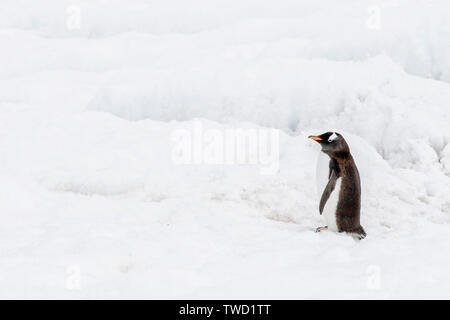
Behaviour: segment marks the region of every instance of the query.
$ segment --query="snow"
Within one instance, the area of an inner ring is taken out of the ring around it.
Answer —
[[[0,11],[0,189],[0,298],[227,298],[231,299],[362,298],[449,298],[450,249],[450,33],[448,1],[335,1],[253,0],[230,1],[218,0],[132,0],[24,1],[1,0]],[[346,234],[313,231],[324,223],[318,211],[316,168],[320,147],[306,137],[330,131],[341,133],[348,142],[362,176],[362,225],[369,236],[359,243]],[[255,163],[241,163],[224,147],[225,154],[217,154],[217,143],[235,143],[228,133],[243,132],[250,143],[236,148]],[[193,139],[192,157],[177,162],[177,147],[186,148],[183,132]],[[258,149],[252,149],[251,137],[258,137]]]

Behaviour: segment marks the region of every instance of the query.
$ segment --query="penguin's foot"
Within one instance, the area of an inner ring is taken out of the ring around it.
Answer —
[[[314,231],[317,233],[319,233],[320,232],[328,229],[328,226],[323,226],[325,227],[319,227]]]
[[[360,240],[364,239],[367,235],[364,229],[360,226],[352,230],[347,232],[349,234],[356,240]]]

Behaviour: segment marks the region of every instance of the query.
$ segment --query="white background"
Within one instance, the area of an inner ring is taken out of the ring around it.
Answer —
[[[439,298],[450,298],[450,16],[448,0],[385,1],[215,0],[72,0],[0,0],[0,298]],[[316,234],[312,231],[323,223],[317,209],[316,170],[319,147],[306,136],[336,129],[346,137],[361,171],[363,198],[361,219],[368,237],[359,243],[347,235],[328,232]],[[171,154],[170,134],[179,129],[191,130],[197,118],[205,128],[275,128],[280,130],[280,173],[262,176],[258,166],[189,165],[175,166]]]

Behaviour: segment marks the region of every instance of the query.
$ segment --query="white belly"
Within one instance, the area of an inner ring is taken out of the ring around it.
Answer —
[[[339,196],[341,188],[341,184],[342,184],[341,178],[338,178],[335,189],[334,190],[330,196],[325,206],[322,214],[325,220],[329,230],[337,232],[338,230],[336,218],[336,214],[337,206],[339,200]]]
[[[318,199],[318,201],[320,201],[323,191],[327,185],[328,184],[329,176],[329,165],[330,159],[327,155],[322,152],[320,152],[318,156],[317,164],[316,169],[316,187]]]

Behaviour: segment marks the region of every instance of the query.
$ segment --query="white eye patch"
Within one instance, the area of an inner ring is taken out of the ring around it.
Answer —
[[[338,137],[336,133],[334,133],[329,137],[328,142],[330,142],[330,143],[338,139]]]

